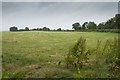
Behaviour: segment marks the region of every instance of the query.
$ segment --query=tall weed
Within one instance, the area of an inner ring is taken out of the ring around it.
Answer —
[[[80,68],[81,69],[83,65],[83,61],[87,61],[89,59],[88,56],[90,51],[86,49],[86,39],[82,37],[80,37],[80,38],[77,42],[69,51],[69,53],[68,53],[66,58],[65,59],[67,65],[71,65],[77,69],[78,68]]]
[[[108,70],[113,73],[109,76],[112,77],[120,77],[120,52],[119,48],[120,50],[119,44],[120,46],[120,38],[119,40],[115,38],[114,40],[106,40],[105,45],[103,46],[101,46],[101,41],[98,40],[96,47],[97,48],[91,49],[86,49],[86,39],[82,37],[80,37],[80,38],[74,46],[70,49],[68,54],[67,55],[65,59],[67,65],[71,65],[76,68],[77,72],[80,72],[80,70],[83,66],[83,62],[87,61],[89,59],[88,56],[89,55],[94,53],[95,55],[96,53],[96,63],[102,66],[100,69],[101,69],[105,66],[103,65],[109,65],[108,68],[109,68]],[[81,73],[77,73],[79,74],[74,74],[74,77],[81,77]],[[82,77],[84,76],[83,74]]]

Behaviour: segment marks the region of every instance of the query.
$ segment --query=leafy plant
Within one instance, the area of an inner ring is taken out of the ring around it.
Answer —
[[[120,51],[119,50],[120,46],[119,48],[120,41],[120,40],[119,40],[115,38],[113,41],[108,40],[110,41],[106,41],[106,43],[104,47],[103,52],[106,58],[106,63],[110,64],[110,70],[112,70],[112,72],[114,75],[114,76],[119,72],[120,68]]]
[[[81,69],[83,65],[83,61],[87,61],[89,59],[88,56],[90,52],[90,51],[86,49],[86,39],[82,37],[80,37],[80,38],[77,42],[69,51],[69,53],[68,53],[66,58],[65,59],[67,66],[70,65],[71,65],[76,68],[80,68]]]
[[[108,40],[106,41],[104,46],[103,47],[102,49],[101,43],[102,42],[98,40],[96,47],[97,48],[87,50],[86,47],[86,39],[82,37],[80,37],[80,38],[77,42],[69,51],[69,54],[68,52],[66,59],[65,57],[66,63],[67,65],[71,65],[76,68],[77,72],[78,72],[77,74],[73,74],[74,77],[77,78],[81,78],[86,77],[82,75],[81,71],[82,65],[83,67],[83,62],[84,62],[89,59],[88,56],[89,54],[93,53],[97,55],[96,57],[97,63],[100,63],[99,65],[102,67],[103,67],[102,65],[104,63],[107,65],[109,65],[110,72],[111,70],[113,74],[109,74],[111,75],[112,78],[112,76],[115,77],[119,77],[120,73],[119,75],[120,69],[120,53],[119,48],[120,40],[116,39],[116,38],[113,40]],[[104,59],[103,60],[99,59],[100,58]],[[102,62],[102,63],[101,65],[101,60]]]

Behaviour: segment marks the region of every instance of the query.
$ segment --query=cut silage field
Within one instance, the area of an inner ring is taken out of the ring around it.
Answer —
[[[64,58],[66,54],[67,54],[69,50],[77,41],[81,36],[85,38],[86,38],[87,46],[88,50],[89,49],[95,48],[98,40],[102,41],[101,42],[101,46],[104,45],[105,41],[109,39],[110,40],[114,39],[115,37],[118,38],[118,34],[116,33],[111,33],[91,32],[59,32],[31,31],[24,31],[22,32],[2,32],[2,67],[3,77],[9,77],[16,78],[20,77],[33,78],[71,78],[76,71],[72,68],[71,67],[67,68],[64,62]],[[107,64],[101,63],[101,65],[94,65],[96,64],[90,65],[90,64],[83,66],[82,71],[81,69],[82,75],[83,77],[96,78],[96,77],[105,78],[109,77],[110,73],[107,67],[109,66],[105,65]],[[92,54],[88,57],[90,57],[90,60],[94,60],[97,58],[98,58],[96,54]],[[61,60],[61,64],[59,67],[58,64]]]

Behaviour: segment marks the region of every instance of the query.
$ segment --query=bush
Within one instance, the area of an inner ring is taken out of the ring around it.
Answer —
[[[107,40],[105,46],[104,45],[103,55],[105,55],[106,61],[106,63],[110,64],[109,68],[110,66],[110,69],[114,75],[115,77],[117,73],[118,74],[119,69],[120,71],[120,51],[119,50],[120,46],[119,48],[120,41],[120,40],[119,40],[115,38],[113,41]]]
[[[97,54],[96,58],[97,62],[96,66],[97,65],[100,63],[101,63],[100,61],[102,61],[103,64],[104,62],[108,67],[110,72],[112,72],[112,74],[110,74],[110,77],[120,77],[120,49],[119,51],[120,47],[120,38],[119,40],[115,38],[114,40],[108,40],[106,41],[104,46],[102,48],[101,44],[101,41],[98,40],[96,47],[97,48],[91,49],[86,49],[86,39],[82,37],[80,37],[80,38],[77,42],[69,51],[65,59],[67,66],[70,65],[76,68],[76,69],[79,73],[78,74],[74,74],[74,77],[80,77],[80,78],[84,76],[81,74],[79,68],[80,70],[83,66],[83,62],[88,60],[89,59],[88,56],[90,54]],[[104,60],[101,60],[102,58]],[[102,64],[101,66],[103,66]]]
[[[89,50],[86,49],[86,39],[82,37],[80,37],[80,38],[77,42],[69,51],[69,54],[68,52],[66,59],[65,57],[66,63],[67,65],[71,65],[76,68],[82,68],[83,64],[83,61],[87,61],[89,58],[88,59]]]

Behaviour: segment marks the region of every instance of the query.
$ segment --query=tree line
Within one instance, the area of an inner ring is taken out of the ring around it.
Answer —
[[[120,14],[116,14],[115,17],[111,18],[105,22],[102,22],[97,25],[95,22],[90,22],[92,21],[88,22],[84,22],[82,25],[78,22],[77,22],[73,24],[72,25],[72,29],[77,30],[75,31],[87,30],[100,29],[119,29],[120,23]],[[60,28],[58,28],[57,30],[53,29],[55,30],[50,30],[50,28],[45,27],[41,28],[37,28],[29,29],[29,27],[25,27],[25,29],[19,29],[15,26],[11,27],[10,26],[10,31],[70,31],[68,30],[64,30]]]
[[[105,22],[102,22],[97,25],[97,24],[94,23],[96,22],[84,22],[81,26],[80,23],[77,22],[71,25],[74,27],[71,27],[75,30],[80,30],[84,29],[82,30],[87,29],[119,29],[120,23],[120,14],[116,14],[115,17],[114,17],[110,19]]]
[[[11,27],[10,26],[10,31],[50,31],[50,28],[45,27],[41,28],[37,28],[29,29],[29,27],[25,27],[25,29],[19,29],[15,26]]]

